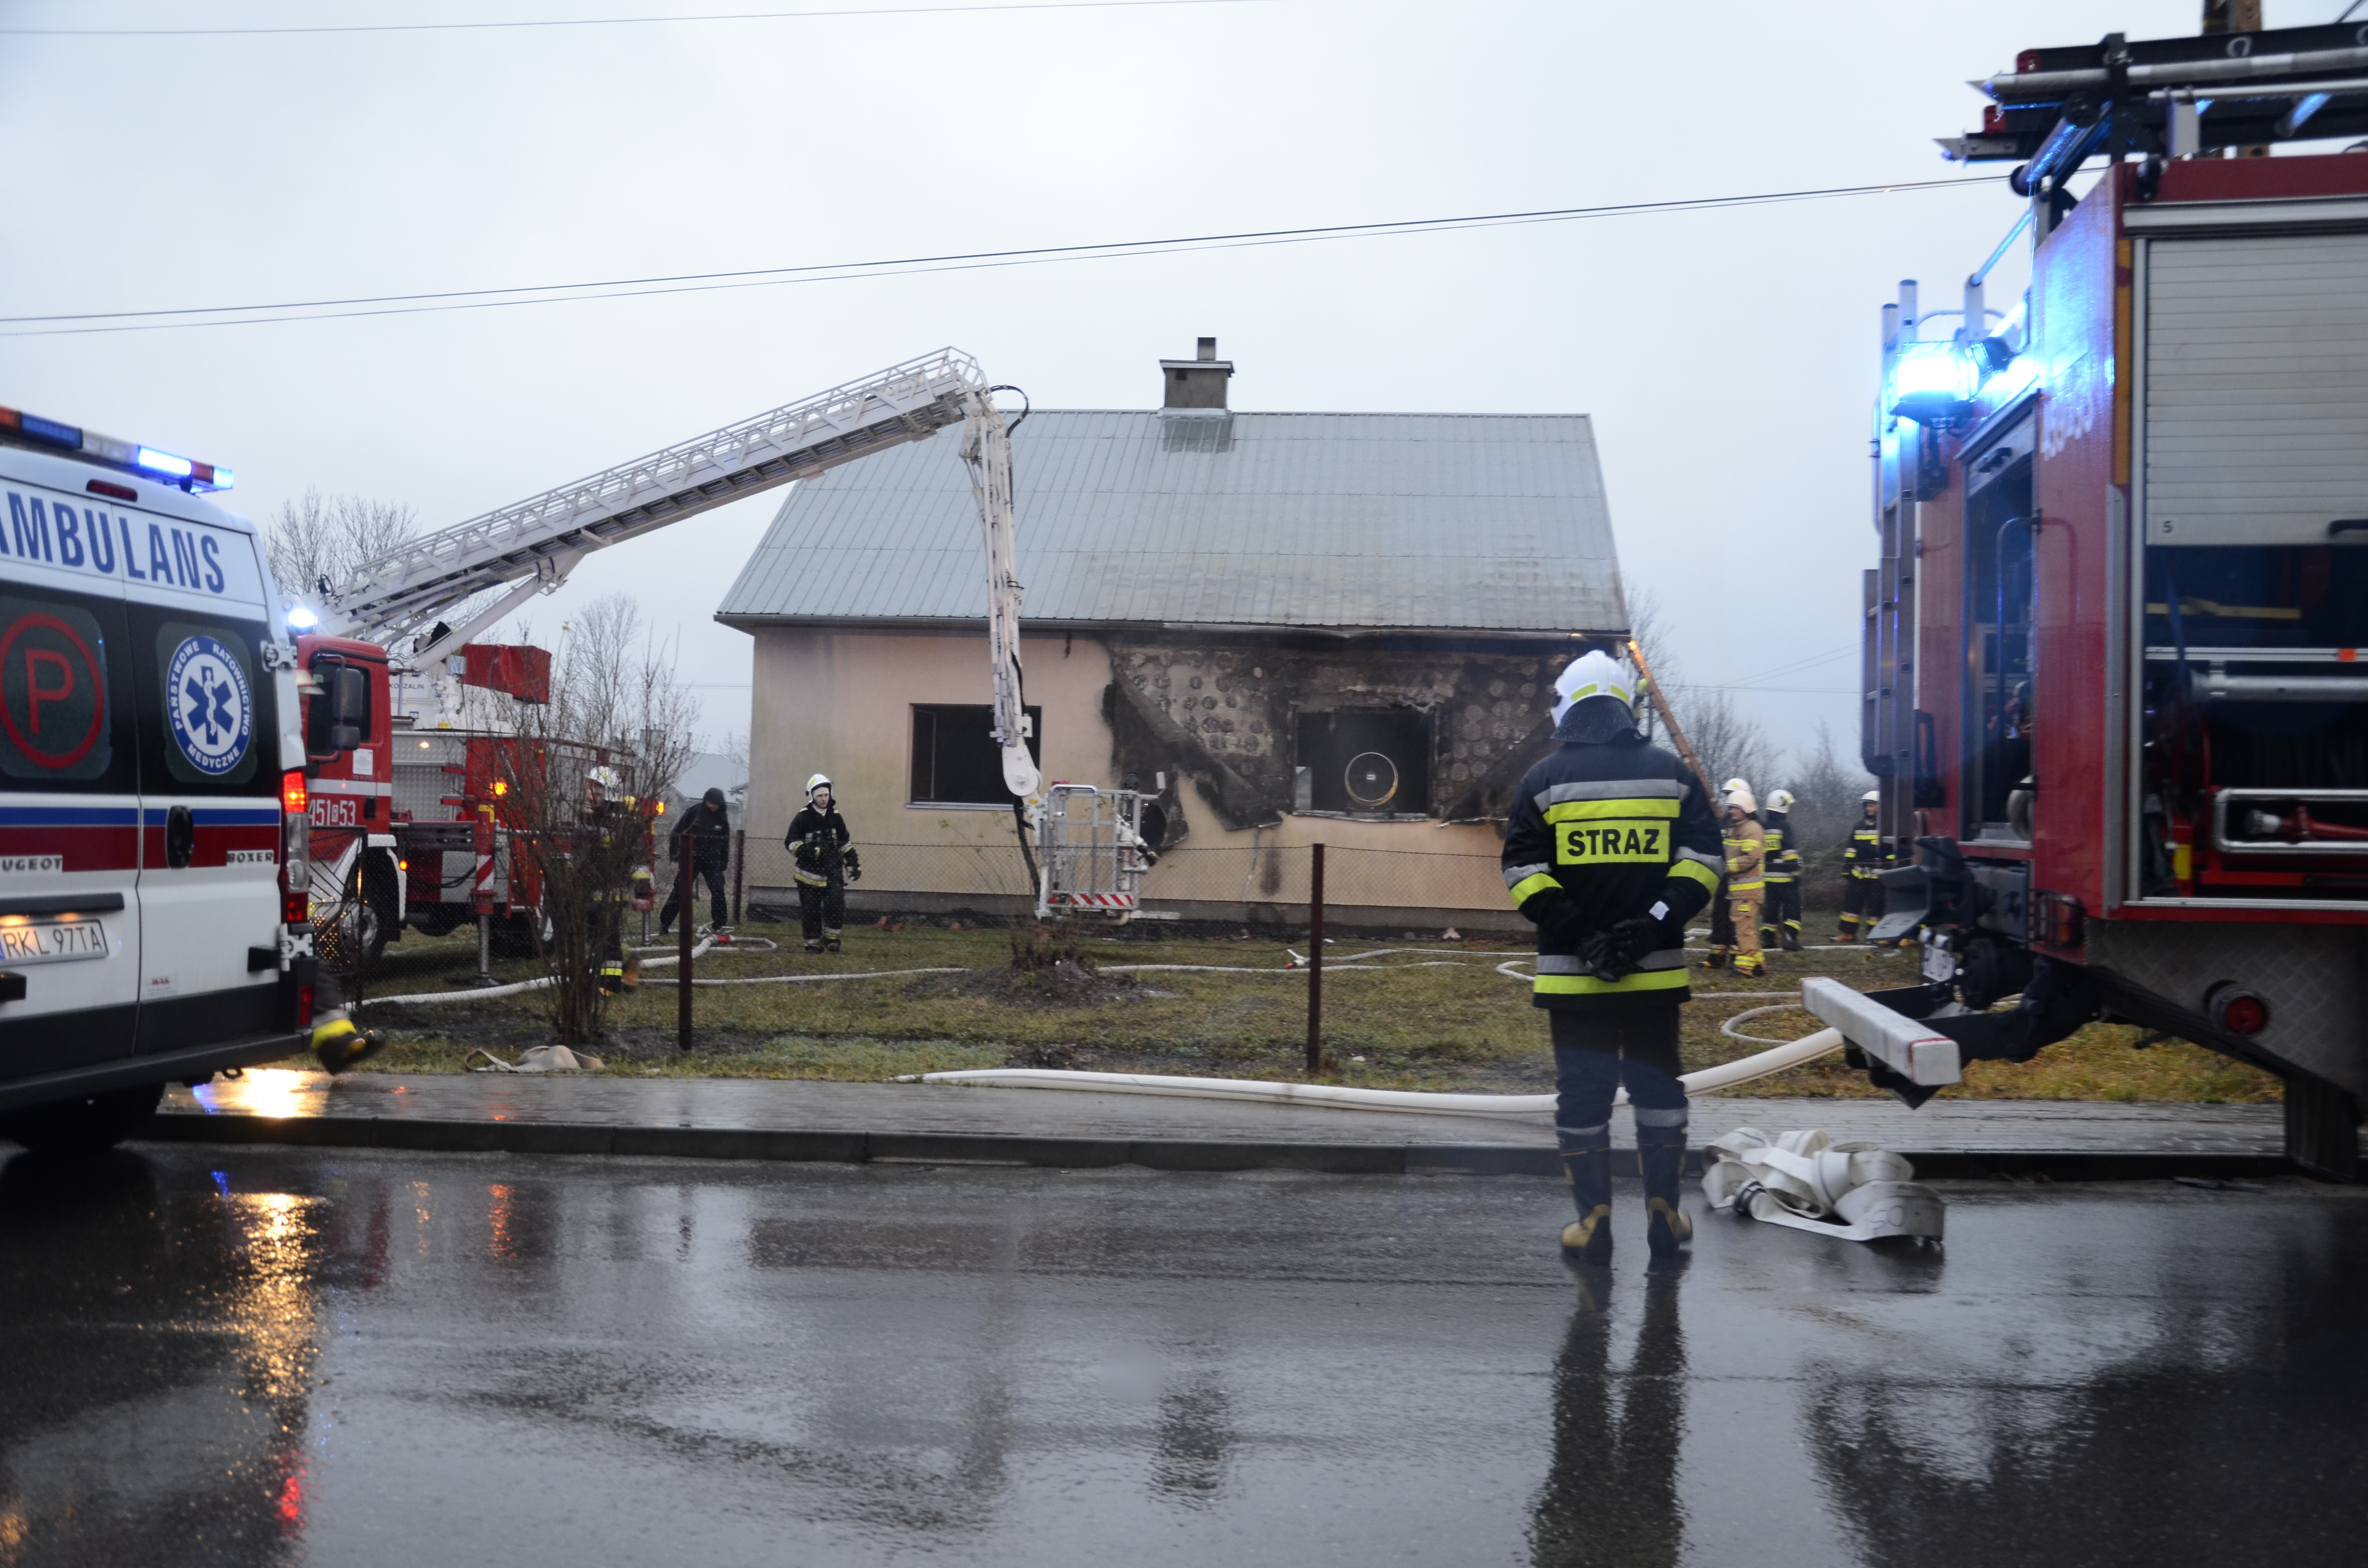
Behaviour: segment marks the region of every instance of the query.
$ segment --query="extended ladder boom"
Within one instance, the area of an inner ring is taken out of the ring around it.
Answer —
[[[414,645],[414,663],[427,668],[537,592],[554,589],[586,554],[777,485],[819,474],[841,463],[928,435],[964,419],[985,396],[985,379],[971,356],[949,347],[509,506],[411,542],[329,589],[323,630],[388,644],[422,630],[479,594],[509,585],[512,589],[460,626]]]

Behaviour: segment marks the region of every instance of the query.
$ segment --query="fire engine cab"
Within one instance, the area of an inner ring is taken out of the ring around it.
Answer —
[[[1884,308],[1873,498],[1879,562],[1866,573],[1862,760],[1882,779],[1882,826],[1904,863],[1884,875],[1892,910],[1874,935],[1922,939],[1924,983],[1876,994],[1876,1008],[1812,994],[1877,1081],[1920,1104],[1974,1058],[2023,1059],[2099,1017],[2197,1042],[2269,1070],[2285,1083],[2287,1153],[2308,1170],[2351,1178],[2368,1082],[2368,142],[2317,155],[2263,155],[2283,141],[2368,137],[2368,26],[2348,25],[2032,51],[1980,86],[1991,97],[1981,131],[1942,142],[1953,157],[2009,162],[2022,213],[1950,310],[1923,312],[1913,283]],[[2024,233],[2032,246],[2029,292],[2002,311],[1984,296],[1988,273]],[[2072,176],[2092,157],[2106,166],[2076,199]]]
[[[230,471],[18,411],[0,407],[0,1132],[33,1147],[102,1146],[136,1131],[171,1081],[202,1082],[220,1070],[283,1057],[304,1045],[313,995],[302,745],[295,656],[278,622],[276,594],[249,522],[205,498],[231,485]]]

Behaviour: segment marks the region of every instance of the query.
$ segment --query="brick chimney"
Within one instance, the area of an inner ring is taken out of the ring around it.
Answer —
[[[1216,340],[1212,335],[1198,338],[1196,357],[1190,360],[1160,360],[1164,387],[1163,408],[1224,410],[1227,408],[1227,383],[1234,368],[1232,362],[1216,358]]]

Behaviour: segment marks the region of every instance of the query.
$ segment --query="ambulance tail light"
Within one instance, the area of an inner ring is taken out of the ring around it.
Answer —
[[[291,926],[310,925],[311,873],[309,862],[309,802],[304,775],[300,770],[284,773],[280,796],[283,812],[281,854],[284,922]]]

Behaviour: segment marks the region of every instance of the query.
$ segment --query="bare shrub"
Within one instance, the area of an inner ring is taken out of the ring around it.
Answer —
[[[655,835],[666,829],[656,812],[694,753],[697,704],[675,673],[676,649],[645,634],[632,598],[620,593],[597,600],[571,619],[554,657],[549,702],[499,699],[501,726],[513,737],[496,744],[496,785],[507,801],[502,818],[514,825],[513,855],[522,856],[541,891],[541,957],[552,983],[542,992],[556,1039],[570,1045],[598,1040],[610,990],[603,984],[603,969],[620,960],[623,916],[636,900],[660,891],[637,880],[652,869]]]

